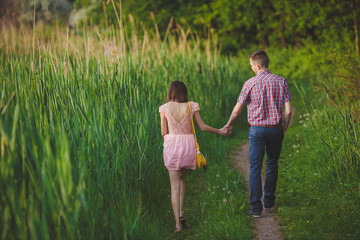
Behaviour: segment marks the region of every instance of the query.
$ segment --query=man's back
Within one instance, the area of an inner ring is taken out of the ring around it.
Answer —
[[[244,85],[237,102],[243,104],[247,101],[248,115],[248,120],[249,124],[254,125],[278,125],[283,121],[282,116],[283,116],[282,111],[283,105],[284,103],[292,100],[292,98],[288,88],[287,81],[283,78],[272,73],[268,70],[261,71],[255,76],[247,81]]]

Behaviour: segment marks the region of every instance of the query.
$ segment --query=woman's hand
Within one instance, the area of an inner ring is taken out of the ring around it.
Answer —
[[[219,131],[220,135],[227,136],[231,134],[231,131],[227,128],[224,127],[224,128],[219,129]]]

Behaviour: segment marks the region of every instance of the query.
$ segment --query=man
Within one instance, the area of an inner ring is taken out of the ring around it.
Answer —
[[[252,217],[261,217],[261,213],[263,209],[263,205],[261,201],[262,195],[262,191],[261,170],[265,151],[267,156],[266,161],[266,177],[264,189],[264,196],[263,200],[265,209],[271,209],[275,204],[275,195],[278,173],[278,161],[281,149],[283,138],[288,127],[291,116],[291,106],[290,102],[292,99],[287,82],[284,78],[271,73],[268,69],[268,56],[264,50],[257,50],[250,55],[250,64],[252,69],[256,75],[245,82],[239,97],[230,117],[228,122],[225,126],[231,133],[233,121],[240,115],[245,103],[247,103],[249,130],[249,149],[250,171],[249,183],[250,185],[250,203],[252,207],[251,213]]]

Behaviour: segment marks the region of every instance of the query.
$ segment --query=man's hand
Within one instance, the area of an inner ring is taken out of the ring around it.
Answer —
[[[228,129],[224,128],[220,128],[222,129],[219,129],[220,133],[220,135],[224,136],[228,136],[229,134],[229,133]]]
[[[227,130],[228,135],[230,135],[232,132],[232,128],[234,127],[230,126],[232,125],[226,124],[223,128]]]

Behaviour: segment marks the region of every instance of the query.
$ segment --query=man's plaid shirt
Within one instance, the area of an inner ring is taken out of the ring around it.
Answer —
[[[268,70],[263,70],[255,76],[247,81],[245,83],[237,101],[238,103],[243,104],[247,101],[248,115],[248,122],[252,125],[277,125],[283,121],[283,104],[292,100],[292,97],[288,87],[287,81],[283,78],[272,73]]]

